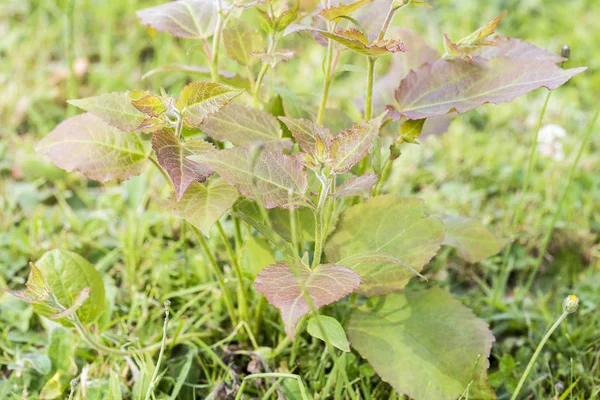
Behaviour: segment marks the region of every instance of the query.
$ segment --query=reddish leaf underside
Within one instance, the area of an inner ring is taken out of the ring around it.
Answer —
[[[365,193],[369,193],[378,180],[378,176],[375,174],[368,173],[358,177],[354,177],[350,179],[340,186],[331,196],[334,197],[341,197],[356,196],[361,195]]]
[[[154,133],[152,137],[152,146],[156,154],[159,163],[169,176],[174,187],[177,200],[181,199],[188,188],[194,181],[203,182],[214,172],[210,168],[206,166],[188,159],[189,156],[196,155],[206,152],[215,151],[213,145],[202,140],[189,140],[182,144],[180,143],[178,138],[170,132],[162,130]]]
[[[373,145],[373,141],[378,134],[381,124],[387,113],[384,113],[379,116],[362,124],[353,127],[339,134],[331,141],[330,148],[330,153],[333,160],[333,170],[337,173],[344,173],[361,160],[369,153]]]
[[[212,35],[216,26],[217,18],[217,14],[216,3],[212,0],[179,0],[157,6],[137,11],[137,15],[141,23],[145,25],[150,26],[160,32],[168,32],[175,36],[185,38],[206,38]]]
[[[453,111],[463,113],[486,103],[498,104],[511,101],[518,97],[541,87],[545,87],[552,90],[562,85],[572,77],[584,71],[586,68],[561,69],[552,62],[540,62],[534,59],[525,59],[503,56],[488,60],[477,59],[472,63],[461,60],[447,60],[441,59],[427,65],[416,71],[411,71],[396,90],[396,102],[391,113],[396,117],[404,117],[410,119],[420,119],[444,115]]]
[[[255,283],[256,290],[265,296],[269,302],[280,310],[285,327],[286,334],[292,339],[294,338],[294,330],[299,319],[310,311],[310,307],[302,290],[303,285],[306,293],[310,297],[315,308],[330,304],[351,293],[359,287],[361,279],[359,274],[346,267],[331,264],[321,265],[313,270],[303,265],[299,265],[295,275],[286,263],[278,263],[263,269],[257,276]]]

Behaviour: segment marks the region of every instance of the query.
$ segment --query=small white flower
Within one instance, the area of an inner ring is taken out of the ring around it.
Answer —
[[[543,126],[540,130],[538,137],[537,150],[543,155],[556,161],[563,161],[565,157],[563,149],[562,141],[566,135],[566,132],[564,128],[558,125],[552,124],[548,124]]]

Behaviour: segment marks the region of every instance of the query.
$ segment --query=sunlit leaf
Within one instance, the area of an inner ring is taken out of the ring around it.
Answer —
[[[348,4],[340,4],[337,6],[326,8],[321,11],[319,15],[328,21],[332,21],[344,16],[351,16],[353,12],[373,1],[374,0],[359,0]]]
[[[350,352],[350,345],[346,336],[346,334],[341,324],[334,318],[322,315],[318,316],[319,322],[316,317],[311,318],[307,326],[307,330],[310,335],[324,341],[327,339],[331,344],[333,346],[345,352]]]
[[[123,180],[142,173],[146,165],[149,151],[137,134],[127,133],[106,124],[100,119],[89,113],[85,113],[68,119],[62,122],[40,142],[36,149],[40,153],[48,157],[55,165],[68,171],[76,170],[81,173],[87,178],[103,182],[116,179]]]
[[[68,100],[69,103],[94,115],[110,125],[126,132],[133,132],[144,121],[146,115],[134,107],[130,95],[127,93],[113,92],[115,93],[104,94],[97,96],[74,100]]]
[[[177,101],[176,106],[183,116],[184,121],[191,127],[198,127],[210,116],[216,113],[234,98],[242,93],[242,90],[215,82],[205,81],[200,82],[194,82],[187,85],[182,89],[179,99]]]
[[[149,94],[138,99],[133,99],[131,102],[134,107],[141,112],[151,117],[158,117],[167,111],[167,107],[166,107],[162,98],[153,94]]]
[[[405,198],[392,195],[374,197],[348,209],[343,213],[336,230],[327,243],[325,249],[328,261],[348,266],[358,272],[362,277],[364,282],[359,290],[362,294],[371,295],[386,294],[403,288],[415,274],[421,271],[423,267],[438,251],[443,241],[445,232],[442,222],[437,217],[427,216],[423,201],[415,198]],[[391,256],[401,263],[382,261],[383,260],[342,263],[342,260],[362,254],[378,254]]]
[[[282,117],[278,117],[288,128],[301,149],[308,154],[314,157],[318,157],[322,155],[328,155],[330,143],[333,138],[333,135],[330,130],[310,120],[305,119]]]
[[[490,59],[503,56],[512,58],[533,59],[537,60],[539,62],[549,62],[556,63],[564,61],[566,60],[559,55],[546,50],[526,41],[513,38],[508,38],[502,35],[494,35],[494,46],[485,46],[477,48],[472,54],[481,58]]]
[[[362,283],[359,275],[348,268],[331,264],[319,266],[312,270],[302,264],[298,265],[297,271],[292,271],[286,263],[278,263],[263,269],[258,275],[255,281],[255,289],[265,296],[269,302],[280,310],[285,327],[286,334],[292,339],[294,338],[294,330],[299,319],[311,310],[303,292],[303,286],[306,293],[310,297],[315,308],[330,304],[353,292]]]
[[[157,6],[141,10],[136,13],[141,23],[152,27],[160,32],[168,32],[175,36],[185,38],[207,38],[213,34],[215,30],[217,19],[217,5],[215,1],[211,0],[178,0]]]
[[[232,187],[222,180],[212,179],[206,185],[196,182],[191,184],[180,201],[171,200],[171,206],[175,214],[183,218],[201,231],[204,235],[208,237],[212,227],[233,205],[239,196],[236,189]]]
[[[177,200],[180,200],[187,189],[194,182],[204,182],[213,172],[210,168],[189,159],[187,157],[215,150],[213,145],[205,141],[197,139],[187,140],[183,145],[173,133],[163,130],[154,133],[152,137],[152,146],[156,154],[159,163],[169,176],[174,187]]]
[[[443,244],[457,248],[460,254],[466,261],[474,263],[481,261],[496,254],[502,250],[507,243],[507,240],[498,239],[483,225],[478,220],[462,217],[447,217],[443,219],[446,230],[445,238]]]
[[[336,191],[330,196],[335,197],[343,197],[364,195],[365,193],[370,194],[371,190],[378,180],[377,174],[368,173],[358,177],[353,177],[338,187]]]
[[[254,143],[261,142],[267,147],[280,148],[291,148],[292,142],[288,139],[282,138],[282,131],[279,123],[275,117],[264,111],[246,106],[238,103],[230,103],[224,107],[217,113],[206,120],[200,127],[204,133],[216,140],[224,142],[229,141],[237,146],[249,145]]]
[[[340,133],[331,141],[330,148],[333,170],[338,173],[342,173],[347,171],[366,156],[372,148],[375,137],[379,134],[379,130],[386,113],[384,113],[379,116],[371,120]]]
[[[424,118],[420,120],[408,120],[403,123],[400,127],[400,139],[402,142],[413,143],[418,143],[416,139],[421,135],[423,131],[424,125],[426,121]]]
[[[561,69],[552,62],[540,62],[534,59],[523,59],[503,56],[487,60],[476,60],[472,63],[461,60],[450,60],[440,59],[408,74],[401,82],[396,92],[396,102],[393,106],[393,115],[397,117],[401,116],[411,119],[420,119],[443,115],[453,111],[462,113],[486,103],[498,103],[508,102],[540,87],[545,87],[551,90],[560,86],[574,76],[584,71],[586,68]]]
[[[417,400],[454,400],[460,397],[471,399],[495,399],[495,394],[485,378],[489,364],[488,359],[494,338],[485,322],[475,317],[472,312],[457,301],[448,293],[437,287],[424,292],[401,292],[371,299],[372,308],[363,308],[353,311],[347,330],[351,344],[373,367],[385,382],[390,383],[395,390]]]
[[[229,22],[226,28],[223,32],[223,43],[229,57],[243,66],[250,65],[257,60],[251,54],[263,50],[264,46],[264,41],[260,33],[251,26],[242,20],[237,19]]]
[[[40,392],[39,398],[46,400],[51,400],[60,398],[69,386],[70,381],[73,377],[70,373],[60,370],[59,370],[47,381],[45,383]]]
[[[212,168],[228,182],[235,187],[246,197],[253,198],[258,194],[266,208],[280,207],[287,208],[297,208],[305,201],[305,192],[308,186],[307,175],[299,161],[287,155],[267,150],[261,152],[256,156],[253,148],[239,147],[190,157],[193,160],[205,164]]]

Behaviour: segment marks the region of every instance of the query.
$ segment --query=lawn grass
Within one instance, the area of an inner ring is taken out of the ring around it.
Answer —
[[[251,326],[231,323],[219,285],[190,227],[168,210],[169,187],[156,169],[123,183],[99,185],[55,168],[33,151],[36,143],[64,117],[76,111],[65,104],[69,91],[79,97],[131,89],[165,89],[173,94],[195,75],[158,73],[143,81],[145,72],[169,63],[203,64],[205,60],[193,43],[158,34],[154,38],[137,22],[135,11],[161,2],[136,0],[75,1],[74,52],[82,71],[75,86],[69,86],[66,60],[65,13],[69,0],[4,0],[0,6],[0,80],[2,88],[0,110],[0,287],[20,288],[27,278],[28,262],[55,248],[69,249],[87,258],[103,275],[107,292],[105,311],[98,324],[109,343],[135,348],[159,342],[162,338],[165,300],[170,300],[170,319],[156,398],[225,399],[248,373],[273,373],[244,383],[244,398],[300,398],[300,385],[324,398],[348,398],[347,388],[322,342],[303,333],[292,344],[285,337],[278,312],[247,284]],[[395,24],[415,29],[440,48],[441,30],[455,37],[469,32],[504,9],[510,10],[501,30],[556,52],[567,42],[572,48],[572,66],[588,65],[589,71],[553,93],[543,122],[561,125],[566,129],[564,162],[538,156],[524,201],[523,217],[514,232],[511,223],[520,198],[528,154],[546,94],[542,89],[510,104],[484,107],[454,120],[447,134],[423,140],[420,146],[409,146],[397,161],[386,192],[423,197],[432,213],[465,215],[480,219],[498,235],[515,240],[503,269],[503,253],[476,265],[463,262],[449,249],[442,250],[424,271],[429,282],[413,281],[411,286],[438,285],[449,290],[489,324],[496,338],[490,360],[490,379],[500,399],[508,399],[542,336],[560,315],[562,300],[571,292],[581,297],[581,307],[560,326],[546,345],[522,391],[524,399],[592,399],[600,396],[600,252],[600,138],[596,133],[583,153],[539,273],[529,293],[520,292],[530,275],[569,170],[589,122],[598,105],[600,59],[598,52],[600,3],[592,1],[497,0],[488,2],[439,0],[431,11],[415,9],[399,15]],[[33,398],[48,383],[47,360],[72,362],[70,379],[77,377],[82,381],[73,398],[100,399],[145,398],[159,352],[121,358],[97,352],[73,332],[34,315],[30,306],[0,293],[0,398]],[[302,68],[297,60],[285,64],[287,80],[279,79],[272,88],[276,93],[299,93],[298,101],[318,103],[323,48],[293,42],[285,43],[304,52]],[[354,352],[339,358],[355,391],[364,399],[402,399]],[[349,53],[340,59],[341,73],[332,86],[331,99],[352,118],[361,118],[356,101],[361,92],[348,89],[366,67]],[[208,244],[232,293],[238,281],[222,239],[213,233]],[[341,317],[348,300],[323,309],[324,314]],[[247,264],[259,269],[264,259],[247,250]],[[234,233],[233,222],[223,219],[223,230]]]

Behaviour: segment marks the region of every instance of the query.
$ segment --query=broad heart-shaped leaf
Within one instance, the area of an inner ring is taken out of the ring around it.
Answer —
[[[327,243],[325,249],[328,260],[353,269],[361,275],[364,282],[359,289],[360,293],[368,296],[385,294],[402,289],[415,274],[421,271],[423,267],[438,251],[444,238],[445,230],[440,219],[426,215],[423,201],[419,199],[385,195],[375,197],[348,209],[343,213],[336,230]],[[368,257],[363,261],[356,261],[346,264],[340,261],[355,258],[363,254],[368,256],[380,254],[390,256],[400,262],[387,262],[379,257]]]
[[[321,265],[312,270],[302,264],[298,264],[297,271],[292,271],[287,263],[278,263],[263,269],[257,276],[255,283],[256,290],[265,296],[271,304],[280,309],[286,333],[292,340],[294,336],[294,331],[299,319],[310,311],[310,307],[302,290],[304,286],[305,293],[310,297],[315,308],[330,304],[353,292],[361,284],[361,278],[357,273],[346,267],[331,264]]]
[[[329,152],[329,146],[332,139],[333,141],[333,135],[330,130],[310,120],[298,118],[278,117],[288,128],[302,150],[312,156],[318,156],[322,154],[327,155]]]
[[[188,126],[197,128],[210,116],[216,113],[234,98],[244,91],[227,85],[214,82],[206,81],[199,82],[193,82],[185,86],[180,93],[180,97],[176,103],[176,107],[181,113],[185,122]]]
[[[275,117],[264,111],[249,107],[245,105],[237,103],[229,103],[217,113],[206,120],[200,127],[205,134],[221,142],[229,141],[237,146],[249,145],[254,143],[259,142],[270,148],[291,148],[292,144],[290,140],[282,138],[282,132],[280,124]]]
[[[168,32],[175,36],[185,38],[207,38],[213,34],[217,23],[217,5],[215,1],[211,0],[178,0],[157,6],[141,10],[136,13],[141,23],[150,26],[160,32]]]
[[[411,30],[399,28],[390,29],[389,37],[407,44],[407,52],[394,54],[391,57],[391,62],[387,74],[376,81],[373,90],[373,108],[377,114],[385,109],[385,106],[392,103],[394,99],[394,90],[399,82],[406,77],[410,70],[415,70],[427,63],[434,61],[439,58],[438,52],[429,46],[421,36]]]
[[[105,294],[103,281],[101,276],[92,264],[78,254],[64,250],[53,250],[44,254],[35,264],[45,279],[54,298],[65,310],[74,306],[83,291],[88,291],[88,298],[78,306],[75,312],[81,321],[85,323],[90,323],[95,321],[103,311]],[[55,315],[57,311],[46,306],[34,304],[34,309],[38,314],[48,317]],[[70,325],[64,318],[57,320],[65,325]]]
[[[378,180],[377,174],[368,173],[358,177],[353,177],[337,188],[335,192],[330,195],[333,197],[340,197],[357,196],[369,193]]]
[[[330,148],[330,153],[332,160],[333,171],[337,173],[342,173],[347,171],[366,156],[373,146],[373,141],[378,134],[384,117],[386,117],[386,112],[379,116],[362,124],[353,127],[339,134],[331,141]]]
[[[171,200],[171,205],[175,214],[183,218],[201,231],[204,235],[208,237],[212,227],[233,205],[238,197],[238,192],[232,187],[222,180],[216,179],[211,179],[206,185],[196,182],[191,184],[180,201]]]
[[[548,50],[536,46],[529,42],[513,38],[509,38],[498,34],[493,37],[495,45],[491,46],[483,46],[478,48],[472,54],[482,58],[489,59],[502,56],[527,59],[535,59],[540,62],[545,61],[556,63],[567,60],[560,55],[547,51]]]
[[[177,200],[180,200],[189,186],[195,181],[204,182],[213,172],[210,168],[189,159],[187,157],[205,152],[216,151],[213,145],[202,140],[195,139],[189,140],[182,144],[174,134],[164,130],[153,133],[152,146],[156,154],[159,164],[168,174],[174,187]]]
[[[331,317],[320,315],[318,322],[316,317],[311,318],[307,326],[308,333],[312,336],[325,341],[325,337],[330,341],[331,345],[345,352],[350,352],[350,346],[343,327],[336,319]],[[324,330],[325,334],[322,334]]]
[[[586,68],[561,69],[552,62],[540,62],[534,59],[525,59],[503,56],[488,60],[476,58],[473,63],[461,60],[450,60],[440,59],[408,74],[396,91],[396,102],[393,106],[393,115],[397,117],[402,116],[408,119],[420,119],[443,115],[453,111],[462,113],[486,103],[493,103],[497,104],[511,101],[520,96],[541,87],[545,87],[552,90],[563,84],[572,77],[584,71]]]
[[[68,100],[69,103],[94,115],[104,120],[107,124],[126,132],[131,132],[136,130],[146,118],[145,114],[134,107],[129,93],[115,92],[114,93],[104,94],[97,96],[74,100]]]
[[[498,239],[484,226],[478,221],[474,219],[462,217],[445,217],[443,220],[446,231],[445,238],[443,244],[456,248],[464,259],[469,262],[474,263],[481,261],[496,254],[502,250],[507,243],[507,240]]]
[[[497,398],[485,378],[489,364],[488,359],[494,339],[486,323],[475,317],[471,311],[452,298],[450,294],[439,288],[434,288],[424,292],[401,292],[368,300],[373,307],[353,310],[347,331],[351,344],[373,367],[383,380],[391,384],[396,391],[416,400],[454,400],[460,397],[476,400],[489,400]]]
[[[253,64],[256,60],[251,53],[260,51],[264,49],[264,41],[260,33],[251,26],[242,20],[238,19],[230,21],[223,33],[223,43],[229,57],[241,65],[245,66]]]
[[[99,118],[89,113],[85,113],[68,119],[61,123],[40,142],[36,149],[40,153],[46,155],[55,165],[68,171],[76,170],[88,178],[102,182],[115,179],[123,180],[142,173],[145,167],[149,152],[139,136],[133,133],[127,133],[106,124]]]
[[[305,201],[305,194],[308,184],[307,175],[300,161],[283,154],[267,150],[262,151],[257,155],[255,149],[248,147],[238,147],[190,157],[193,160],[207,165],[213,169],[229,183],[237,188],[244,196],[254,199],[257,194],[266,208],[280,207],[285,208],[297,208]]]
[[[342,17],[347,17],[352,15],[352,13],[369,3],[373,2],[373,0],[359,0],[348,4],[341,4],[337,6],[328,8],[322,10],[319,15],[328,21],[332,21]]]

